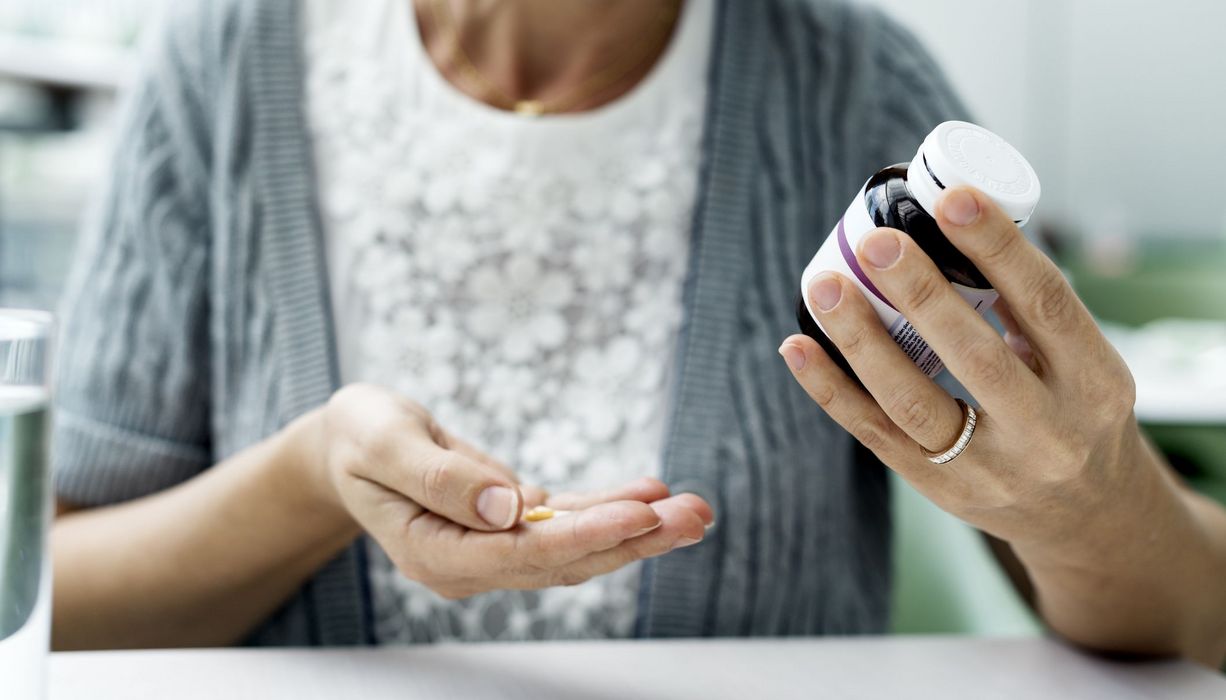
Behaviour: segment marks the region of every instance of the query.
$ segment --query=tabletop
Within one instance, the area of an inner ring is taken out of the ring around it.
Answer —
[[[566,642],[452,645],[364,649],[248,649],[52,653],[49,668],[50,700],[118,700],[224,698],[232,700],[305,700],[349,698],[368,700],[426,698],[507,699],[589,698],[599,700],[687,698],[751,700],[793,698],[1065,698],[1126,700],[1145,698],[1189,699],[1226,697],[1226,677],[1185,661],[1128,662],[1107,660],[1083,654],[1053,640],[1036,638],[877,637],[755,640]]]

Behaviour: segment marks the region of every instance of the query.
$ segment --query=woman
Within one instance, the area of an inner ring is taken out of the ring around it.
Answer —
[[[888,613],[888,513],[884,469],[795,385],[773,348],[794,326],[790,302],[799,269],[866,173],[909,156],[932,125],[964,112],[929,59],[910,37],[876,13],[832,2],[520,2],[264,0],[189,4],[168,21],[128,110],[110,192],[86,237],[66,305],[55,456],[62,515],[55,528],[56,644],[63,647],[217,644],[346,644],[529,638],[849,633],[883,631]],[[1079,636],[1065,609],[1045,611],[1054,627],[1099,647],[1212,656],[1218,636],[1183,636],[1204,596],[1166,606],[1167,628]],[[823,364],[800,338],[783,349],[806,388],[863,439],[862,417],[841,412],[814,383]],[[525,508],[544,502],[571,513],[523,524]],[[905,466],[872,438],[867,442],[889,465]],[[1090,625],[1119,625],[1109,608]]]

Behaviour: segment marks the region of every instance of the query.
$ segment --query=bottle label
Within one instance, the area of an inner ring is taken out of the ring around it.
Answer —
[[[811,314],[812,305],[808,295],[808,288],[814,277],[825,270],[835,271],[852,280],[872,306],[893,339],[922,371],[931,378],[937,376],[944,368],[940,359],[913,327],[874,285],[859,264],[855,256],[855,251],[864,235],[877,228],[864,203],[863,187],[802,274],[801,293]],[[999,296],[993,289],[976,289],[951,282],[957,292],[981,315],[985,315]],[[814,320],[820,328],[822,323],[814,316]]]

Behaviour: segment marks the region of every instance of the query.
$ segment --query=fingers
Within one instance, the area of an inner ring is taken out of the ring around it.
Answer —
[[[1001,416],[1032,415],[1033,408],[1046,394],[1043,384],[1008,347],[997,333],[959,294],[913,240],[893,229],[883,228],[868,233],[861,242],[857,256],[870,279],[914,327],[960,381],[988,410]]]
[[[580,510],[602,503],[622,500],[639,501],[647,504],[668,497],[670,493],[667,485],[657,479],[645,477],[628,483],[597,492],[585,493],[564,493],[553,495],[545,504],[552,508],[563,510]]]
[[[882,325],[873,308],[852,283],[838,274],[819,275],[811,284],[809,298],[814,300],[814,311],[831,340],[836,344],[864,386],[892,421],[914,440],[931,451],[943,450],[951,444],[962,429],[963,418],[961,409],[950,395],[931,380],[911,361]],[[824,310],[819,306],[834,304]]]
[[[912,480],[918,475],[935,474],[936,470],[916,468],[925,465],[931,466],[923,457],[916,443],[905,434],[885,413],[872,397],[843,372],[813,339],[803,335],[793,335],[786,339],[780,349],[797,380],[815,402],[819,405],[839,424],[887,465]]]
[[[448,440],[422,407],[385,389],[366,384],[353,384],[339,389],[327,403],[325,429],[328,433],[329,467],[347,487],[354,481],[367,480],[396,492],[429,510],[470,528],[485,530],[510,528],[517,523],[523,507],[523,497],[513,477],[505,469],[472,458],[439,444]]]
[[[550,585],[578,583],[619,569],[633,562],[662,555],[674,550],[694,545],[701,541],[705,533],[707,523],[699,512],[701,500],[689,493],[656,502],[653,506],[660,515],[661,525],[650,533],[626,541],[613,548],[592,554],[574,562],[554,575]]]
[[[503,530],[515,526],[524,510],[524,496],[512,476],[502,469],[473,459],[462,453],[439,446],[428,437],[405,430],[395,435],[386,435],[368,448],[362,475],[400,493],[432,512],[466,527],[481,530]]]
[[[1073,366],[1080,364],[1086,349],[1098,349],[1099,344],[1105,342],[1092,318],[1055,264],[1027,240],[1022,232],[988,197],[972,188],[949,189],[937,202],[937,221],[949,240],[980,269],[1010,306],[1021,330],[1042,356],[1053,362]]]
[[[451,558],[444,566],[456,575],[479,580],[510,575],[547,578],[557,571],[594,554],[610,551],[651,534],[654,542],[662,540],[671,546],[681,539],[701,540],[709,521],[711,509],[699,498],[691,494],[682,494],[657,501],[650,505],[635,501],[620,501],[601,504],[549,520],[525,524],[516,530],[504,533],[487,533],[471,532],[460,536],[460,540],[442,548]],[[414,541],[436,540],[435,533],[418,532],[414,534]],[[432,526],[422,518],[422,531]],[[554,584],[538,580],[534,587]]]
[[[524,525],[521,535],[520,553],[526,555],[528,563],[537,568],[550,569],[566,565],[592,553],[607,550],[659,528],[663,524],[658,509],[638,501],[616,501],[597,505],[546,521]]]
[[[412,529],[411,538],[418,550],[417,556],[425,560],[430,568],[453,577],[483,582],[487,588],[505,587],[511,577],[547,574],[593,553],[611,549],[630,539],[641,536],[661,526],[661,517],[652,506],[636,501],[619,501],[599,505],[548,520],[524,524],[512,531],[496,533],[467,531],[440,519],[420,518]]]
[[[477,532],[425,510],[408,519],[404,528],[381,528],[380,532],[392,534],[377,537],[402,572],[448,597],[461,597],[496,588],[539,588],[577,583],[642,558],[656,555],[701,541],[711,514],[709,506],[693,494],[682,494],[646,504],[638,501],[620,501],[601,504],[546,521],[526,524],[508,532]],[[414,508],[411,503],[394,495],[392,506]],[[389,514],[397,519],[413,515],[398,510]]]

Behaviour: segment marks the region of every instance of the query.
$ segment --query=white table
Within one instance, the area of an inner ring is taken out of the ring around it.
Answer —
[[[223,698],[230,700],[294,700],[456,698],[468,700],[501,699],[592,698],[602,700],[685,698],[748,700],[792,698],[966,698],[984,699],[1061,698],[1117,700],[1226,698],[1226,678],[1188,662],[1112,662],[1084,655],[1051,640],[893,637],[747,641],[613,642],[471,645],[345,650],[205,650],[55,653],[50,660],[50,700],[143,700]]]
[[[1226,324],[1221,321],[1165,319],[1134,328],[1106,323],[1101,324],[1102,330],[1120,353],[1134,375],[1137,392],[1135,410],[1137,418],[1143,423],[1159,425],[1210,426],[1226,425]]]

